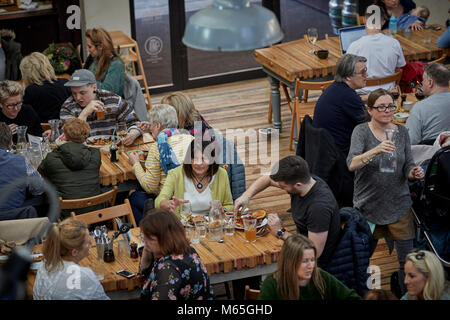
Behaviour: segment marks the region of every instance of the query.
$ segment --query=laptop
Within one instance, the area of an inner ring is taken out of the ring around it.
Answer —
[[[339,38],[341,50],[342,54],[345,54],[349,47],[351,43],[357,40],[366,35],[366,30],[364,25],[360,25],[362,26],[354,26],[350,27],[342,28],[338,30],[339,34]]]

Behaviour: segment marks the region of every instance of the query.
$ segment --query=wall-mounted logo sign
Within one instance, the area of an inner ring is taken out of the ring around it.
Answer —
[[[163,45],[162,39],[156,36],[150,36],[145,42],[145,43],[144,47],[147,54],[153,56],[157,55],[162,51]]]

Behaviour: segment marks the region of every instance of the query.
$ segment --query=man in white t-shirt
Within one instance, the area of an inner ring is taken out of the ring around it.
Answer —
[[[393,74],[406,64],[402,49],[400,43],[393,37],[385,35],[381,31],[381,27],[387,19],[385,11],[379,6],[374,5],[367,8],[366,15],[366,35],[355,41],[348,48],[347,53],[365,57],[367,60],[368,78],[382,78]],[[395,82],[377,86],[365,87],[357,90],[358,94],[368,94],[375,89],[382,88],[387,90],[391,90],[395,88]]]

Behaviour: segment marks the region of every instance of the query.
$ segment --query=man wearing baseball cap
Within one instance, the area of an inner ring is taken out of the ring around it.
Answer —
[[[141,135],[141,131],[137,127],[138,119],[134,111],[124,99],[120,96],[105,90],[97,90],[97,86],[95,77],[93,73],[86,69],[78,69],[72,75],[70,80],[63,85],[70,87],[72,92],[72,97],[69,97],[63,104],[60,111],[60,118],[63,122],[73,118],[78,118],[85,121],[90,125],[91,131],[91,135],[112,135],[118,122],[126,122],[128,129],[128,134],[124,140],[124,145],[131,145],[135,139]]]

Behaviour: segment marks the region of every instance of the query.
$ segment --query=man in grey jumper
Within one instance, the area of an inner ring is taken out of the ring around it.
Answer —
[[[450,71],[443,65],[439,63],[434,63],[424,67],[424,71],[422,85],[424,95],[429,97],[416,103],[411,112],[406,124],[412,145],[416,145],[425,140],[434,140],[441,132],[450,130],[450,94],[448,88],[450,77]]]

